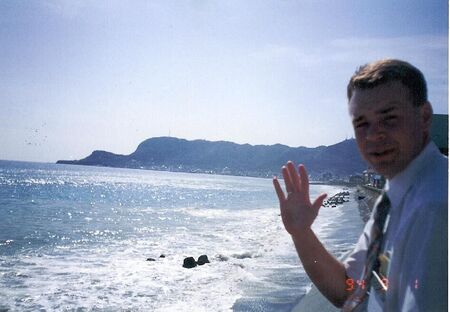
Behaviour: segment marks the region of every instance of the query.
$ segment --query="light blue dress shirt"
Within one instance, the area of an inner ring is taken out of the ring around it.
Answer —
[[[368,311],[447,311],[448,265],[447,261],[448,209],[448,159],[441,154],[434,143],[430,142],[422,152],[408,165],[406,169],[387,182],[385,189],[391,202],[391,207],[384,240],[383,253],[389,257],[386,268],[388,287],[384,301],[373,289],[369,297]],[[370,242],[370,231],[373,224],[373,215],[372,215],[357,243],[353,252],[344,263],[348,277],[357,280],[361,280],[368,246]]]

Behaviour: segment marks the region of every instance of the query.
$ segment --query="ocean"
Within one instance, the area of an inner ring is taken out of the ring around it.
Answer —
[[[0,161],[0,311],[290,311],[310,288],[311,284],[300,263],[290,237],[285,231],[279,215],[278,202],[270,179],[200,174],[4,161]],[[336,207],[322,207],[313,228],[328,249],[339,258],[352,248],[363,228],[356,201],[350,195],[350,201]],[[192,256],[196,259],[201,255],[207,255],[210,263],[190,269],[182,268],[183,258]],[[341,186],[311,185],[312,198],[325,191],[330,196],[343,190]]]

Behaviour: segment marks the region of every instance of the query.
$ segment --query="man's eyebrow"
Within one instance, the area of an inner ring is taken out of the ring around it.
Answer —
[[[398,107],[396,106],[390,106],[390,107],[379,109],[381,110],[376,111],[377,114],[381,115],[383,114],[387,114],[398,109]]]
[[[384,115],[392,112],[398,110],[399,107],[395,105],[393,106],[391,106],[383,108],[374,112],[378,115]],[[352,120],[352,123],[357,123],[365,119],[366,118],[362,115],[363,116],[359,116]]]

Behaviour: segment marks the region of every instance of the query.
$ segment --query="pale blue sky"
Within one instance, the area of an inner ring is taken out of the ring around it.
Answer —
[[[126,154],[132,153],[140,142],[151,137],[169,135],[189,139],[226,140],[239,143],[262,144],[282,143],[291,146],[315,146],[333,144],[353,135],[347,111],[346,84],[357,67],[372,60],[388,57],[401,58],[414,64],[424,72],[429,84],[429,97],[436,113],[448,113],[448,1],[370,0],[334,1],[311,0],[243,1],[202,0],[180,1],[80,1],[76,0],[0,1],[0,159],[54,162],[59,159],[81,159],[97,149]]]

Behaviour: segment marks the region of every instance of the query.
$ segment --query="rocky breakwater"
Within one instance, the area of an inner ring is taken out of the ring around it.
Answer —
[[[346,190],[343,191],[338,193],[332,196],[328,199],[323,202],[322,206],[326,207],[330,207],[334,208],[338,205],[342,204],[349,201],[350,192]]]

